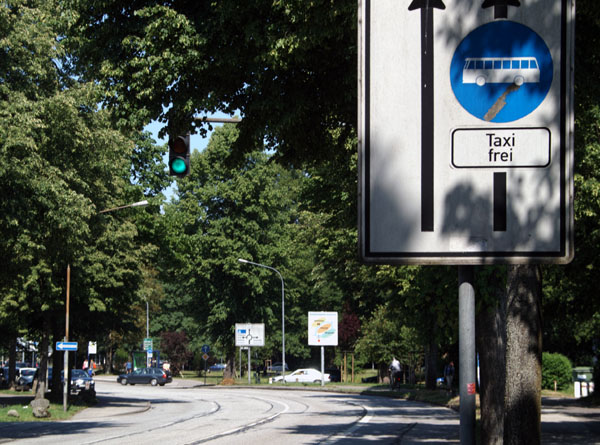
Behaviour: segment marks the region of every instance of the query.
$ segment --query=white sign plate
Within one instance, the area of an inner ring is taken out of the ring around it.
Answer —
[[[483,264],[494,263],[569,262],[573,255],[573,146],[573,39],[574,7],[573,0],[521,1],[519,6],[506,5],[483,8],[484,3],[459,0],[360,0],[359,23],[359,152],[360,214],[359,231],[361,258],[367,263],[430,264]]]
[[[236,323],[235,328],[235,346],[243,346],[260,347],[264,346],[264,331],[265,331],[263,323],[258,324],[240,323]]]
[[[497,129],[493,128],[485,129],[473,128],[475,129],[455,129],[452,134],[452,166],[456,168],[544,168],[550,166],[551,154],[550,131],[546,128],[522,128],[515,129],[507,128]]]
[[[338,346],[338,312],[308,312],[308,344],[311,346]]]

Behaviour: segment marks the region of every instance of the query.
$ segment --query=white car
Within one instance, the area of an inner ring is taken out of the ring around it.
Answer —
[[[295,371],[290,374],[285,375],[285,382],[293,383],[297,382],[301,382],[320,383],[322,378],[321,372],[317,370],[309,368],[304,369],[299,369]],[[274,383],[282,381],[283,377],[282,376],[278,376],[271,379]],[[326,373],[324,375],[324,382],[330,382],[330,375]]]

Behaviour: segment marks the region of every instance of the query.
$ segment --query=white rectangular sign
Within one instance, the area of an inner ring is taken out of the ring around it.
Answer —
[[[573,255],[573,112],[573,46],[574,0],[521,1],[518,6],[456,0],[359,0],[359,180],[360,186],[359,231],[361,259],[369,263],[430,264],[483,264],[494,263],[569,262]]]
[[[264,331],[265,331],[263,323],[258,324],[240,323],[236,323],[235,328],[235,346],[243,346],[260,347],[264,346]]]
[[[546,128],[504,128],[500,129],[494,128],[483,129],[477,128],[457,129],[452,132],[452,166],[456,168],[544,168],[550,166],[551,156],[550,130]]]
[[[338,346],[338,312],[308,312],[308,344],[312,346]]]

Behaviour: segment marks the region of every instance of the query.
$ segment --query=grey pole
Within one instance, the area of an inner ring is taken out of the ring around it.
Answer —
[[[324,368],[324,346],[321,346],[321,386],[323,387],[325,383],[324,382],[324,373],[325,375]]]
[[[285,355],[285,295],[284,280],[281,273],[276,268],[262,264],[239,258],[238,261],[242,263],[252,264],[253,265],[271,270],[275,272],[279,275],[281,282],[282,308],[282,381],[285,385],[285,370],[286,366]]]
[[[475,294],[473,285],[474,279],[474,266],[458,266],[459,292],[459,381],[460,411],[460,445],[475,445],[475,419],[476,397],[476,366],[475,327]]]
[[[251,348],[252,347],[248,346],[248,351],[247,355],[248,359],[248,385],[251,385]]]

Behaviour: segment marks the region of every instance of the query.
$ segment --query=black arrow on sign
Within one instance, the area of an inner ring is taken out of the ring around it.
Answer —
[[[434,56],[433,33],[433,8],[442,9],[446,8],[442,0],[413,0],[409,7],[409,11],[421,8],[421,142],[421,232],[434,231],[434,142],[433,138],[434,124]]]
[[[494,19],[503,18],[507,18],[508,10],[508,6],[512,6],[519,7],[521,2],[518,0],[485,0],[482,5],[482,8],[494,7]]]

